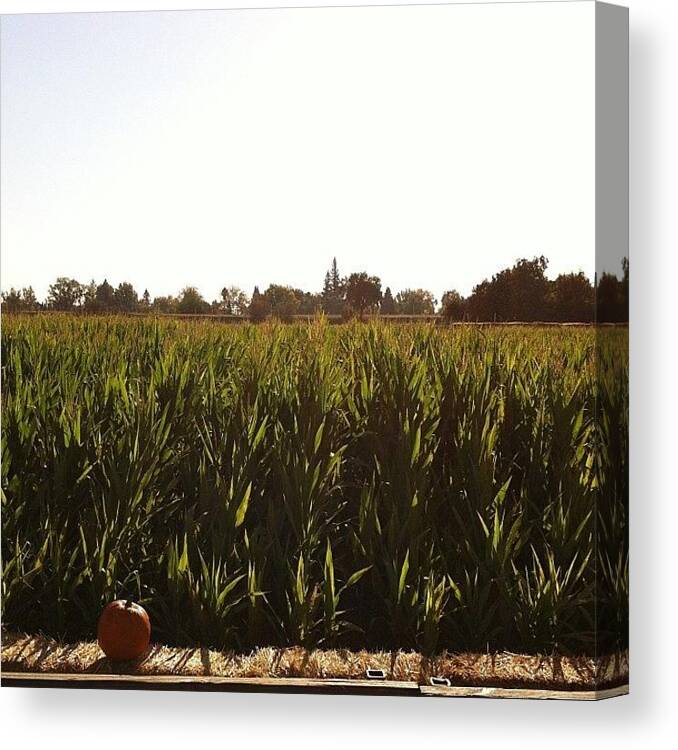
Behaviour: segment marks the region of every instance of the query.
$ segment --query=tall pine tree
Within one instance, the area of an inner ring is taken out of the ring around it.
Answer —
[[[390,287],[387,287],[384,294],[380,307],[380,311],[382,315],[392,315],[396,313],[395,303]]]
[[[344,307],[344,283],[339,272],[336,258],[334,256],[330,270],[326,273],[323,287],[322,298],[322,308],[325,313],[331,315],[338,315],[342,314]]]

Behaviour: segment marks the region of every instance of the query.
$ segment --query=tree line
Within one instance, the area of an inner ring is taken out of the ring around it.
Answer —
[[[262,321],[270,317],[288,321],[299,315],[326,314],[346,318],[379,315],[432,316],[438,314],[448,321],[593,322],[628,322],[629,263],[625,257],[621,278],[605,271],[593,284],[583,272],[562,274],[553,280],[547,278],[548,259],[542,256],[529,259],[520,259],[511,267],[502,270],[475,286],[467,298],[454,290],[446,291],[439,303],[430,291],[421,288],[400,290],[395,296],[388,285],[383,291],[381,279],[366,272],[353,273],[345,277],[341,275],[335,258],[325,276],[322,291],[314,293],[285,285],[271,284],[262,292],[257,285],[250,296],[238,286],[225,286],[217,300],[207,302],[196,287],[187,286],[176,296],[151,296],[147,288],[140,295],[128,281],[114,287],[109,282],[83,284],[72,278],[60,277],[49,287],[46,300],[39,302],[31,286],[2,293],[3,308],[8,312],[26,312],[42,310],[79,311],[95,314],[119,313],[204,314],[222,314]]]

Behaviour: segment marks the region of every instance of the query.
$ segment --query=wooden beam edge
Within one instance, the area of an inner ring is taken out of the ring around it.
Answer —
[[[323,678],[317,679],[290,677],[256,678],[236,678],[207,675],[136,675],[77,673],[48,673],[4,672],[0,674],[1,687],[64,687],[124,689],[187,690],[200,690],[258,692],[315,692],[322,693],[419,695],[419,686],[416,682],[380,680]]]
[[[597,690],[563,690],[523,688],[484,687],[455,687],[421,686],[420,691],[423,696],[432,697],[470,697],[516,699],[561,700],[595,701],[629,694],[629,685],[625,684],[612,688]]]
[[[400,681],[355,679],[279,677],[267,678],[239,678],[193,675],[136,675],[77,673],[39,673],[3,671],[0,675],[1,687],[56,687],[112,689],[199,690],[245,692],[261,692],[384,695],[404,695],[430,697],[464,697],[574,700],[595,701],[625,695],[629,692],[628,684],[602,690],[549,690],[529,688],[479,687],[465,686],[442,687],[421,685],[412,681]]]

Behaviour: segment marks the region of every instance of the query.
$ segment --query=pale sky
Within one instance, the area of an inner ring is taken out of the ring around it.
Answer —
[[[519,258],[543,254],[550,259],[549,275],[580,270],[594,277],[594,3],[562,3],[319,9],[27,15],[2,17],[1,86],[1,288],[33,286],[40,299],[57,276],[133,283],[140,293],[147,287],[152,296],[177,293],[184,285],[196,285],[210,301],[226,285],[263,289],[272,281],[318,292],[334,255],[343,274],[363,270],[381,277],[384,288],[429,288],[438,299],[447,288],[469,294],[473,285]]]

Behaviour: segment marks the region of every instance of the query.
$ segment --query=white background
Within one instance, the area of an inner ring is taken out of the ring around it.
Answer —
[[[0,693],[0,730],[5,747],[100,748],[176,746],[312,748],[410,747],[481,748],[650,748],[667,746],[676,732],[678,685],[676,678],[678,576],[676,569],[677,529],[676,437],[678,389],[676,339],[678,167],[678,103],[678,2],[674,0],[626,0],[631,10],[631,117],[632,401],[632,520],[632,598],[631,621],[632,695],[596,704],[551,702],[294,696],[3,689]],[[241,7],[254,4],[243,0],[232,2],[141,2],[0,0],[0,11]]]

